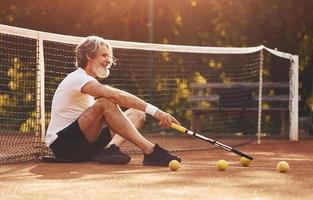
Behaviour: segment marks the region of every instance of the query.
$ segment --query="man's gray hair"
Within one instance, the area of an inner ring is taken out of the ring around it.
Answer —
[[[97,36],[88,36],[77,46],[76,51],[76,63],[77,67],[85,68],[86,66],[88,61],[87,56],[88,54],[88,57],[93,58],[95,57],[97,52],[101,45],[105,45],[109,50],[109,56],[111,60],[111,64],[115,64],[115,58],[113,57],[113,53],[111,45],[106,41],[102,38]]]

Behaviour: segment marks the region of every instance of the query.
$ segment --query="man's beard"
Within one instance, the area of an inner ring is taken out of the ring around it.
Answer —
[[[109,76],[110,72],[108,67],[98,66],[99,67],[93,66],[93,70],[97,77],[100,78],[107,78]]]

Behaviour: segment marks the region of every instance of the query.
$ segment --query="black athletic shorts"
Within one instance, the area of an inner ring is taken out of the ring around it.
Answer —
[[[91,143],[88,142],[80,128],[78,123],[78,119],[72,123],[67,127],[57,133],[58,137],[50,146],[56,158],[71,161],[81,162],[84,161],[90,161],[92,156],[98,151],[106,146],[112,139],[108,126],[106,126],[102,129],[100,134],[95,142]]]

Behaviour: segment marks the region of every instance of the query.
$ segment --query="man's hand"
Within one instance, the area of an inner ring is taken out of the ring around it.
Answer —
[[[180,124],[174,117],[167,113],[159,109],[158,109],[154,116],[156,118],[160,121],[159,124],[161,126],[165,128],[169,128],[171,124],[171,122],[173,122],[180,125]]]

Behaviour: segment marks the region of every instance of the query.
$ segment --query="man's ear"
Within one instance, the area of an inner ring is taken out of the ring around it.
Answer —
[[[87,53],[86,56],[87,60],[91,60],[92,59]]]

